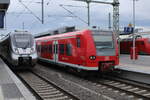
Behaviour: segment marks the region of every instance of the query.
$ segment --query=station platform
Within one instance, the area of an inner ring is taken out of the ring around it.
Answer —
[[[32,94],[23,84],[17,77],[8,67],[2,60],[0,57],[0,100],[36,100],[36,99]]]
[[[139,55],[137,60],[134,60],[134,61],[130,59],[130,55],[121,55],[120,58],[120,63],[118,67],[117,65],[117,68],[123,70],[136,72],[146,74],[150,74],[150,56],[143,55]]]

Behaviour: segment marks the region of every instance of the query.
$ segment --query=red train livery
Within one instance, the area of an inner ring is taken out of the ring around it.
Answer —
[[[37,52],[38,50],[39,59],[45,61],[61,65],[69,67],[77,68],[79,70],[98,71],[102,71],[101,72],[114,69],[114,65],[118,65],[119,61],[118,52],[118,47],[117,42],[115,37],[111,31],[103,31],[86,29],[84,30],[78,31],[65,33],[51,36],[46,36],[38,38],[36,38]]]
[[[135,43],[137,50],[138,54],[149,55],[150,55],[150,38],[137,38],[135,42]],[[133,40],[131,39],[125,39],[121,41],[120,44],[120,52],[123,54],[130,54],[131,48],[133,45]]]

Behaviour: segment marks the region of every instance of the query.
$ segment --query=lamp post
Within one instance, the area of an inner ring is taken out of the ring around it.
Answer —
[[[41,4],[42,8],[42,24],[44,24],[44,0],[42,0]]]
[[[88,26],[90,26],[90,1],[92,0],[88,0],[86,1],[87,3],[88,15]]]
[[[135,55],[136,51],[135,50],[136,46],[136,42],[134,41],[136,41],[135,36],[135,12],[136,14],[135,9],[135,1],[139,1],[137,0],[133,0],[133,62],[135,59]]]

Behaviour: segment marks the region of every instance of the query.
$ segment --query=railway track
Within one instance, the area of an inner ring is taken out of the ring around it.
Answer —
[[[114,92],[121,93],[119,94],[123,96],[125,95],[129,96],[127,97],[134,100],[138,99],[139,100],[150,100],[150,87],[148,88],[144,86],[135,84],[134,85],[132,81],[131,84],[129,80],[128,82],[125,80],[113,79],[109,79],[107,76],[107,78],[101,79],[99,79],[96,81],[92,79],[93,80],[88,80],[94,83],[92,84],[94,84],[100,88],[110,88],[107,90],[112,90],[113,88]]]
[[[20,78],[35,92],[33,93],[36,93],[41,100],[79,100],[78,98],[62,89],[59,87],[55,85],[51,82],[32,72],[20,72],[22,73],[17,73]]]
[[[117,93],[121,96],[124,96],[128,98],[126,99],[133,100],[150,100],[150,86],[149,89],[147,85],[146,87],[140,83],[139,84],[132,81],[133,80],[128,80],[128,83],[127,80],[123,79],[121,80],[116,78],[112,78],[111,76],[111,79],[108,75],[108,77],[98,78],[83,78],[82,76],[81,80],[86,81],[84,82],[92,84],[99,89],[102,89],[110,91]],[[49,71],[45,71],[46,74]]]
[[[147,87],[149,86],[144,87],[141,83],[141,85],[137,84],[133,84],[135,83],[131,81],[133,80],[128,80],[128,83],[126,79],[119,80],[118,81],[116,77],[116,79],[108,76],[109,77],[97,78],[83,78],[83,77],[80,79],[78,79],[84,81],[88,84],[92,84],[88,86],[94,86],[98,89],[95,91],[96,90],[91,90],[94,91],[101,94],[102,93],[98,91],[101,90],[106,90],[112,92],[112,94],[117,94],[120,96],[125,97],[125,99],[123,100],[150,100],[150,88]],[[69,93],[58,87],[54,84],[48,81],[52,81],[50,80],[52,79],[46,80],[49,76],[54,75],[58,75],[53,73],[54,74],[49,74],[50,71],[52,71],[51,69],[49,72],[47,68],[43,68],[43,70],[40,69],[34,70],[34,73],[29,72],[25,73],[19,73],[19,75],[38,95],[41,99],[46,100],[77,100],[81,99],[78,97],[78,98],[74,95],[72,94],[75,93],[71,90],[68,90],[72,93]],[[83,88],[88,88],[90,91],[92,88],[83,86]],[[111,92],[109,96],[108,94],[108,98],[110,96],[111,99]],[[81,83],[79,83],[80,85],[81,87]],[[63,78],[61,75],[60,76]],[[53,78],[52,80],[54,81]],[[69,84],[71,83],[66,83]],[[113,95],[112,98],[114,97]],[[52,95],[51,93],[52,91]],[[94,98],[93,100],[95,100]],[[41,74],[38,74],[39,73]],[[67,81],[67,78],[66,79]]]

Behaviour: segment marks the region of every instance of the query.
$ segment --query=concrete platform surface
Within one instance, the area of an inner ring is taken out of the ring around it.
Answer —
[[[23,84],[15,75],[1,59],[0,60],[0,100],[36,100],[36,99],[32,94]]]
[[[139,55],[139,58],[138,59],[134,61],[130,59],[130,55],[121,55],[120,58],[120,62],[119,66],[116,67],[119,69],[130,71],[142,73],[150,74],[150,56]]]

